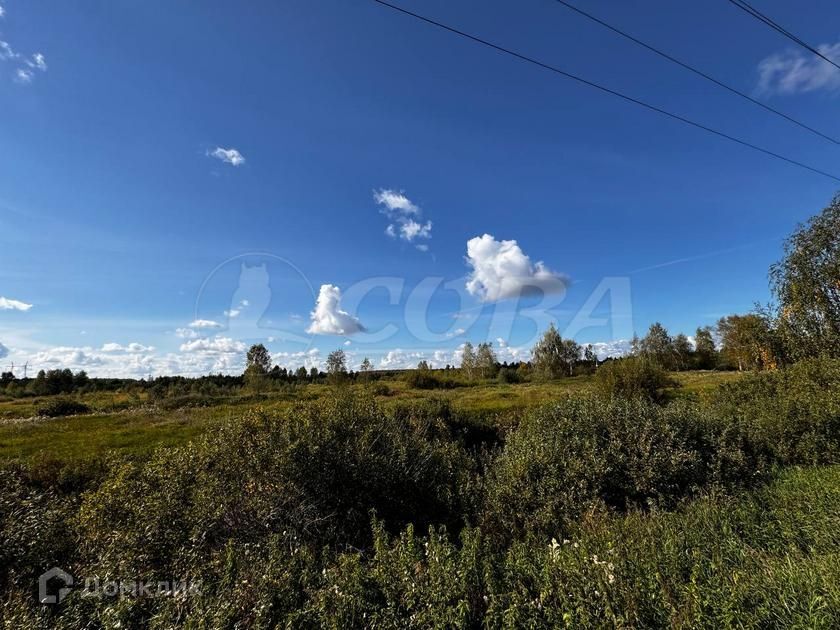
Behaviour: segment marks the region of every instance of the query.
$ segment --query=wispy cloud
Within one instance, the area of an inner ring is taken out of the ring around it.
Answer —
[[[773,54],[760,62],[758,68],[759,77],[758,86],[759,91],[766,93],[797,94],[822,90],[833,91],[840,89],[840,70],[828,62],[815,56],[791,49],[780,53]],[[826,57],[840,62],[840,42],[832,44],[822,44],[817,49]]]
[[[223,328],[222,324],[212,320],[200,319],[196,319],[187,325],[191,328],[203,329],[214,328]]]
[[[243,165],[246,161],[244,156],[240,152],[240,151],[234,148],[230,148],[226,149],[221,147],[217,147],[208,153],[209,156],[216,158],[235,167]]]
[[[10,299],[0,296],[0,310],[14,310],[21,311],[25,312],[31,309],[33,305],[21,301]]]
[[[0,40],[0,61],[14,61],[20,64],[15,70],[12,76],[15,82],[22,84],[30,84],[34,79],[36,71],[46,72],[47,68],[45,56],[41,53],[37,52],[27,57],[15,51],[9,42]],[[5,8],[0,4],[0,18],[4,18],[6,14]]]

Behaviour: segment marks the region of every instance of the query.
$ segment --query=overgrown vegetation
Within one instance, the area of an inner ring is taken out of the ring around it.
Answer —
[[[819,360],[725,384],[704,401],[653,402],[640,396],[581,394],[533,409],[512,425],[488,415],[479,423],[439,399],[383,406],[361,388],[336,387],[320,399],[274,411],[255,409],[180,447],[161,448],[146,458],[111,456],[103,461],[46,466],[23,462],[5,465],[0,500],[0,537],[4,623],[16,627],[74,628],[87,624],[129,627],[346,627],[699,626],[719,625],[831,627],[838,622],[837,556],[840,495],[840,362]],[[41,607],[32,597],[38,574],[57,565],[78,576],[201,579],[200,593],[188,598],[84,598],[76,589],[59,606]],[[836,467],[785,473],[768,489],[761,488],[783,466],[817,464]]]

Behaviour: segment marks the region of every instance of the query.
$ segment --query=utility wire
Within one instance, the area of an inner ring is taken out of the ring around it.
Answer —
[[[840,177],[779,154],[772,151],[691,120],[617,91],[565,71],[549,64],[527,56],[478,37],[423,16],[383,0],[371,0],[376,3],[446,31],[460,36],[541,68],[545,69],[585,85],[660,114],[770,156],[831,179],[840,183]]]
[[[783,27],[772,19],[762,13],[757,9],[744,0],[729,0],[729,2],[740,9],[778,32],[832,65],[840,71],[840,65],[806,42]]]
[[[575,6],[564,0],[554,0],[555,2],[650,51],[687,70],[772,113],[783,118],[800,127],[835,144],[840,144],[840,141],[807,125],[784,113],[713,77],[706,73],[635,37]]]

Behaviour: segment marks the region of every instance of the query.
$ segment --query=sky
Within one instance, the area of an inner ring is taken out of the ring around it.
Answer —
[[[366,356],[381,368],[457,364],[462,343],[492,341],[501,361],[521,360],[549,322],[582,344],[593,343],[602,355],[620,352],[655,321],[684,334],[770,299],[766,272],[794,227],[829,204],[837,182],[617,99],[365,0],[216,2],[0,0],[0,368],[29,371],[70,367],[97,376],[240,373],[248,344],[265,343],[280,366],[321,365],[331,350],[345,349],[352,369]],[[704,81],[548,0],[393,0],[399,5],[817,168],[840,175],[839,147]],[[840,136],[840,72],[722,0],[705,2],[577,0],[577,6],[831,136]],[[807,8],[781,0],[754,0],[757,7],[830,56],[840,57],[840,5],[829,0],[811,0]]]

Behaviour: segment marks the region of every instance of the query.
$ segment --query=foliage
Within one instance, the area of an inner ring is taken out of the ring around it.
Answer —
[[[640,400],[600,400],[593,397],[568,400],[528,416],[507,441],[503,452],[490,470],[483,521],[487,531],[502,537],[547,536],[568,531],[583,512],[605,508],[625,510],[629,508],[672,507],[681,499],[712,483],[730,484],[751,479],[762,472],[761,463],[741,449],[739,443],[705,412],[689,405],[671,405],[665,408]]]
[[[558,377],[563,373],[566,362],[562,337],[552,323],[534,347],[532,351],[532,363],[534,371],[543,378],[553,379]]]
[[[675,387],[678,383],[671,378],[667,374],[659,364],[645,357],[627,357],[627,358],[610,361],[600,366],[595,374],[595,391],[605,397],[640,398],[657,402],[664,400],[668,389]]]
[[[731,315],[720,319],[717,325],[718,333],[721,339],[721,353],[724,358],[740,370],[748,369],[759,370],[777,368],[779,357],[775,335],[769,320],[758,313],[752,313],[745,315]]]
[[[37,408],[36,415],[51,418],[65,416],[85,414],[90,413],[91,409],[83,403],[67,398],[55,398]]]
[[[779,308],[778,322],[780,334],[784,340],[787,353],[794,359],[819,356],[840,357],[840,195],[837,195],[822,213],[810,219],[806,225],[801,225],[785,242],[783,259],[770,268],[771,283]]]

